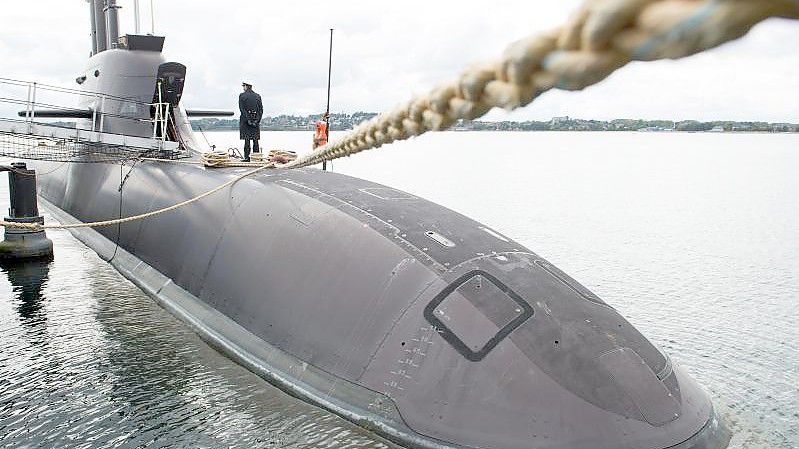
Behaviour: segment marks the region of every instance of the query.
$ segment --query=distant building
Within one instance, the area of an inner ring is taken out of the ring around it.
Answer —
[[[564,116],[562,117],[553,117],[550,122],[550,125],[555,126],[556,126],[568,123],[570,120],[569,116]]]

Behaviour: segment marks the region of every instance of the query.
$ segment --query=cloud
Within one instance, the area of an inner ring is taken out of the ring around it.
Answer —
[[[508,43],[531,33],[544,31],[563,22],[580,2],[571,0],[549,3],[500,0],[490,3],[408,0],[400,2],[330,1],[276,2],[230,0],[223,2],[204,0],[156,0],[156,34],[166,34],[166,57],[189,66],[184,102],[193,107],[235,108],[241,79],[250,78],[264,98],[266,114],[316,113],[324,108],[327,77],[328,28],[335,27],[332,105],[333,111],[383,111],[415,94],[424,93],[437,83],[455,76],[466,64],[497,57]],[[633,64],[583,92],[550,92],[530,106],[514,113],[493,111],[491,119],[545,119],[558,115],[604,119],[622,117],[799,121],[799,91],[792,87],[799,74],[799,59],[794,43],[799,41],[799,28],[795,21],[771,20],[755,28],[746,38],[707,53],[682,60]],[[74,87],[73,79],[84,67],[89,47],[88,5],[83,2],[39,0],[33,8],[29,0],[4,0],[3,15],[0,19],[0,76],[39,80]],[[120,0],[123,31],[132,32],[132,0]],[[148,1],[143,2],[145,31],[149,29]]]

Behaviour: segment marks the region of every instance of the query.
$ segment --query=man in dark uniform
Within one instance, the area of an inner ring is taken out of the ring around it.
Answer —
[[[253,141],[252,148],[255,153],[260,153],[259,141],[260,137],[260,124],[263,114],[263,107],[260,95],[254,92],[250,83],[242,82],[243,90],[239,97],[240,119],[240,139],[245,141],[244,146],[244,162],[250,162],[250,141]]]

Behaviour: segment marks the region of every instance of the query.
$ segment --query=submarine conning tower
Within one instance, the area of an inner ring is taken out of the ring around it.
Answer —
[[[86,111],[89,117],[79,117],[80,128],[96,130],[107,133],[148,138],[159,138],[163,132],[167,140],[179,142],[182,149],[199,152],[205,148],[194,138],[188,118],[192,114],[207,116],[230,116],[232,112],[220,111],[186,111],[180,101],[186,76],[186,67],[176,62],[167,62],[163,54],[165,37],[151,34],[120,34],[118,12],[119,6],[115,0],[86,0],[89,4],[91,33],[91,54],[84,72],[75,78],[84,93],[79,100],[80,109]],[[154,131],[153,123],[156,103],[170,104],[168,110],[158,112],[168,117],[168,127]]]

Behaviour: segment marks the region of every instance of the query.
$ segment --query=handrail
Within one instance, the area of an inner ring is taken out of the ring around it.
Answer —
[[[141,105],[149,105],[149,103],[130,98],[112,95],[106,93],[70,88],[29,81],[0,77],[0,84],[6,84],[26,87],[32,84],[36,84],[38,89],[49,91],[65,93],[70,93],[82,96],[89,96],[94,97],[103,95],[111,99],[135,103]]]
[[[0,97],[0,103],[25,106],[24,115],[24,123],[29,124],[29,134],[32,130],[31,125],[36,124],[37,107],[52,109],[59,111],[74,111],[76,107],[36,101],[37,95],[43,91],[95,98],[97,103],[91,110],[92,114],[90,129],[79,127],[76,123],[76,129],[83,131],[104,132],[106,118],[152,123],[152,137],[165,141],[167,128],[172,111],[171,104],[162,102],[159,95],[159,101],[151,103],[143,102],[139,100],[96,92],[86,91],[8,78],[0,77],[0,86],[5,85],[27,88],[26,99],[4,96]],[[125,102],[124,104],[134,106],[138,114],[132,115],[105,111],[107,101]]]

